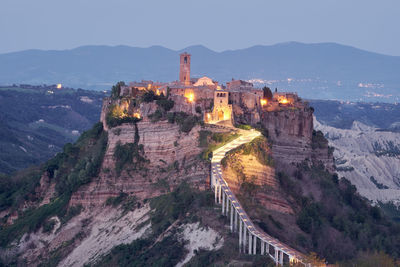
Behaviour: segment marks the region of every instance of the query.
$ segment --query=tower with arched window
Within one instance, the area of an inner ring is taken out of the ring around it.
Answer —
[[[191,55],[185,52],[181,54],[180,55],[180,65],[179,80],[182,84],[186,85],[190,85],[190,63]]]

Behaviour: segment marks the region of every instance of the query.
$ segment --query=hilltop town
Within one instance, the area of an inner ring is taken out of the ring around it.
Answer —
[[[254,87],[252,83],[246,81],[233,79],[224,85],[206,76],[199,78],[191,78],[191,55],[185,52],[180,55],[180,61],[179,80],[165,83],[152,81],[130,82],[129,85],[121,85],[119,93],[119,97],[126,98],[136,98],[145,92],[151,91],[158,96],[162,95],[167,96],[179,102],[185,101],[193,106],[193,112],[196,108],[200,108],[205,123],[216,123],[225,121],[232,124],[237,123],[244,114],[250,116],[245,120],[253,124],[258,124],[261,122],[260,113],[264,111],[272,112],[290,108],[295,109],[304,109],[308,106],[294,93],[276,92],[272,93],[269,88],[260,89]],[[138,116],[138,107],[132,112]]]
[[[191,78],[191,55],[185,52],[180,55],[179,80],[170,82],[156,82],[152,81],[130,82],[128,86],[123,83],[118,85],[112,97],[105,99],[101,119],[106,124],[106,116],[112,105],[117,104],[122,111],[114,116],[121,117],[134,117],[146,121],[157,111],[140,105],[138,101],[132,101],[138,99],[145,94],[153,94],[155,99],[161,97],[174,101],[174,105],[170,111],[183,112],[199,117],[204,123],[229,125],[248,124],[254,126],[263,126],[268,130],[271,137],[277,140],[281,133],[285,136],[295,136],[306,141],[310,141],[313,127],[312,120],[312,111],[307,102],[302,101],[296,93],[272,91],[268,88],[255,88],[252,83],[246,81],[233,79],[224,85],[206,76],[199,78]],[[280,122],[278,127],[275,119],[271,120],[270,113],[277,115],[280,111],[289,112],[285,115],[286,120]],[[299,113],[305,117],[299,120],[294,117],[286,118],[295,113]]]

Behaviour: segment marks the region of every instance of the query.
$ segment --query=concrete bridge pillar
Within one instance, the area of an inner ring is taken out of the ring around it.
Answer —
[[[265,250],[265,244],[263,240],[261,240],[261,250],[260,254],[263,255],[265,254],[264,248]]]
[[[253,238],[253,255],[256,255],[257,239],[257,236],[254,235]]]
[[[252,235],[250,231],[249,232],[249,241],[248,254],[250,254],[251,256],[252,252]]]
[[[246,241],[247,234],[246,231],[246,226],[243,221],[243,253],[246,253],[246,244],[247,246]]]
[[[279,262],[278,255],[278,251],[276,247],[274,247],[274,253],[275,251],[274,255],[275,253],[274,257],[275,263],[278,264]]]
[[[279,251],[279,261],[280,265],[284,266],[283,265],[283,251]]]
[[[225,192],[222,192],[222,214],[225,215],[225,205],[224,207],[225,203]]]
[[[219,203],[223,202],[221,200],[222,195],[221,197],[222,191],[222,186],[219,182],[218,187],[219,201]]]
[[[228,211],[229,213],[229,205],[230,201],[227,193],[226,196],[226,204],[225,209],[226,207],[226,212],[225,213],[227,217],[229,215]]]
[[[233,213],[233,204],[231,200],[230,203],[231,201],[230,206],[230,226],[231,232],[234,232],[234,228]]]
[[[234,217],[235,215],[234,220],[234,232],[237,232],[238,230],[238,212],[233,205],[232,207],[234,211]]]
[[[240,220],[239,225],[239,253],[243,252],[242,251],[242,220]]]
[[[215,184],[214,187],[215,199],[215,203],[218,203],[218,184]]]

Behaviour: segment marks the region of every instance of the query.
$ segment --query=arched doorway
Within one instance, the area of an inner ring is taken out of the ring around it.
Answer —
[[[218,120],[224,120],[224,112],[221,110],[219,110],[218,113]]]

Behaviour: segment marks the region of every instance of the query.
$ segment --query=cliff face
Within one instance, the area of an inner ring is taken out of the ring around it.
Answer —
[[[279,187],[279,182],[276,178],[275,173],[275,168],[261,164],[254,155],[249,155],[237,154],[234,159],[229,160],[226,168],[224,168],[223,173],[225,179],[228,183],[233,192],[237,195],[243,195],[245,198],[248,188],[241,177],[237,172],[237,167],[242,169],[248,183],[254,184],[259,189],[251,192],[251,198],[257,201],[258,204],[268,210],[276,211],[282,213],[293,213],[293,211],[286,199],[280,192]]]
[[[198,145],[199,126],[197,126],[188,133],[180,132],[178,124],[172,124],[165,121],[154,123],[147,121],[137,122],[137,127],[139,138],[139,145],[143,145],[143,155],[147,161],[142,168],[138,169],[128,163],[118,175],[115,169],[117,160],[114,156],[115,149],[118,145],[122,145],[135,142],[135,124],[124,124],[109,130],[109,139],[105,156],[99,178],[82,187],[72,196],[71,205],[81,204],[84,206],[100,204],[104,203],[108,198],[117,196],[122,192],[133,195],[141,200],[159,195],[173,189],[178,184],[184,180],[188,180],[192,184],[201,189],[205,188],[208,180],[209,172],[209,164],[200,160],[199,155],[201,151]]]
[[[329,151],[327,146],[313,146],[313,122],[313,110],[306,105],[300,103],[299,107],[283,107],[275,111],[268,111],[255,109],[251,110],[245,107],[234,107],[235,123],[243,123],[255,126],[260,126],[266,130],[271,147],[272,155],[276,163],[276,166],[279,171],[290,171],[294,170],[295,165],[299,164],[306,160],[316,163],[322,163],[330,171],[334,170],[333,156]]]

